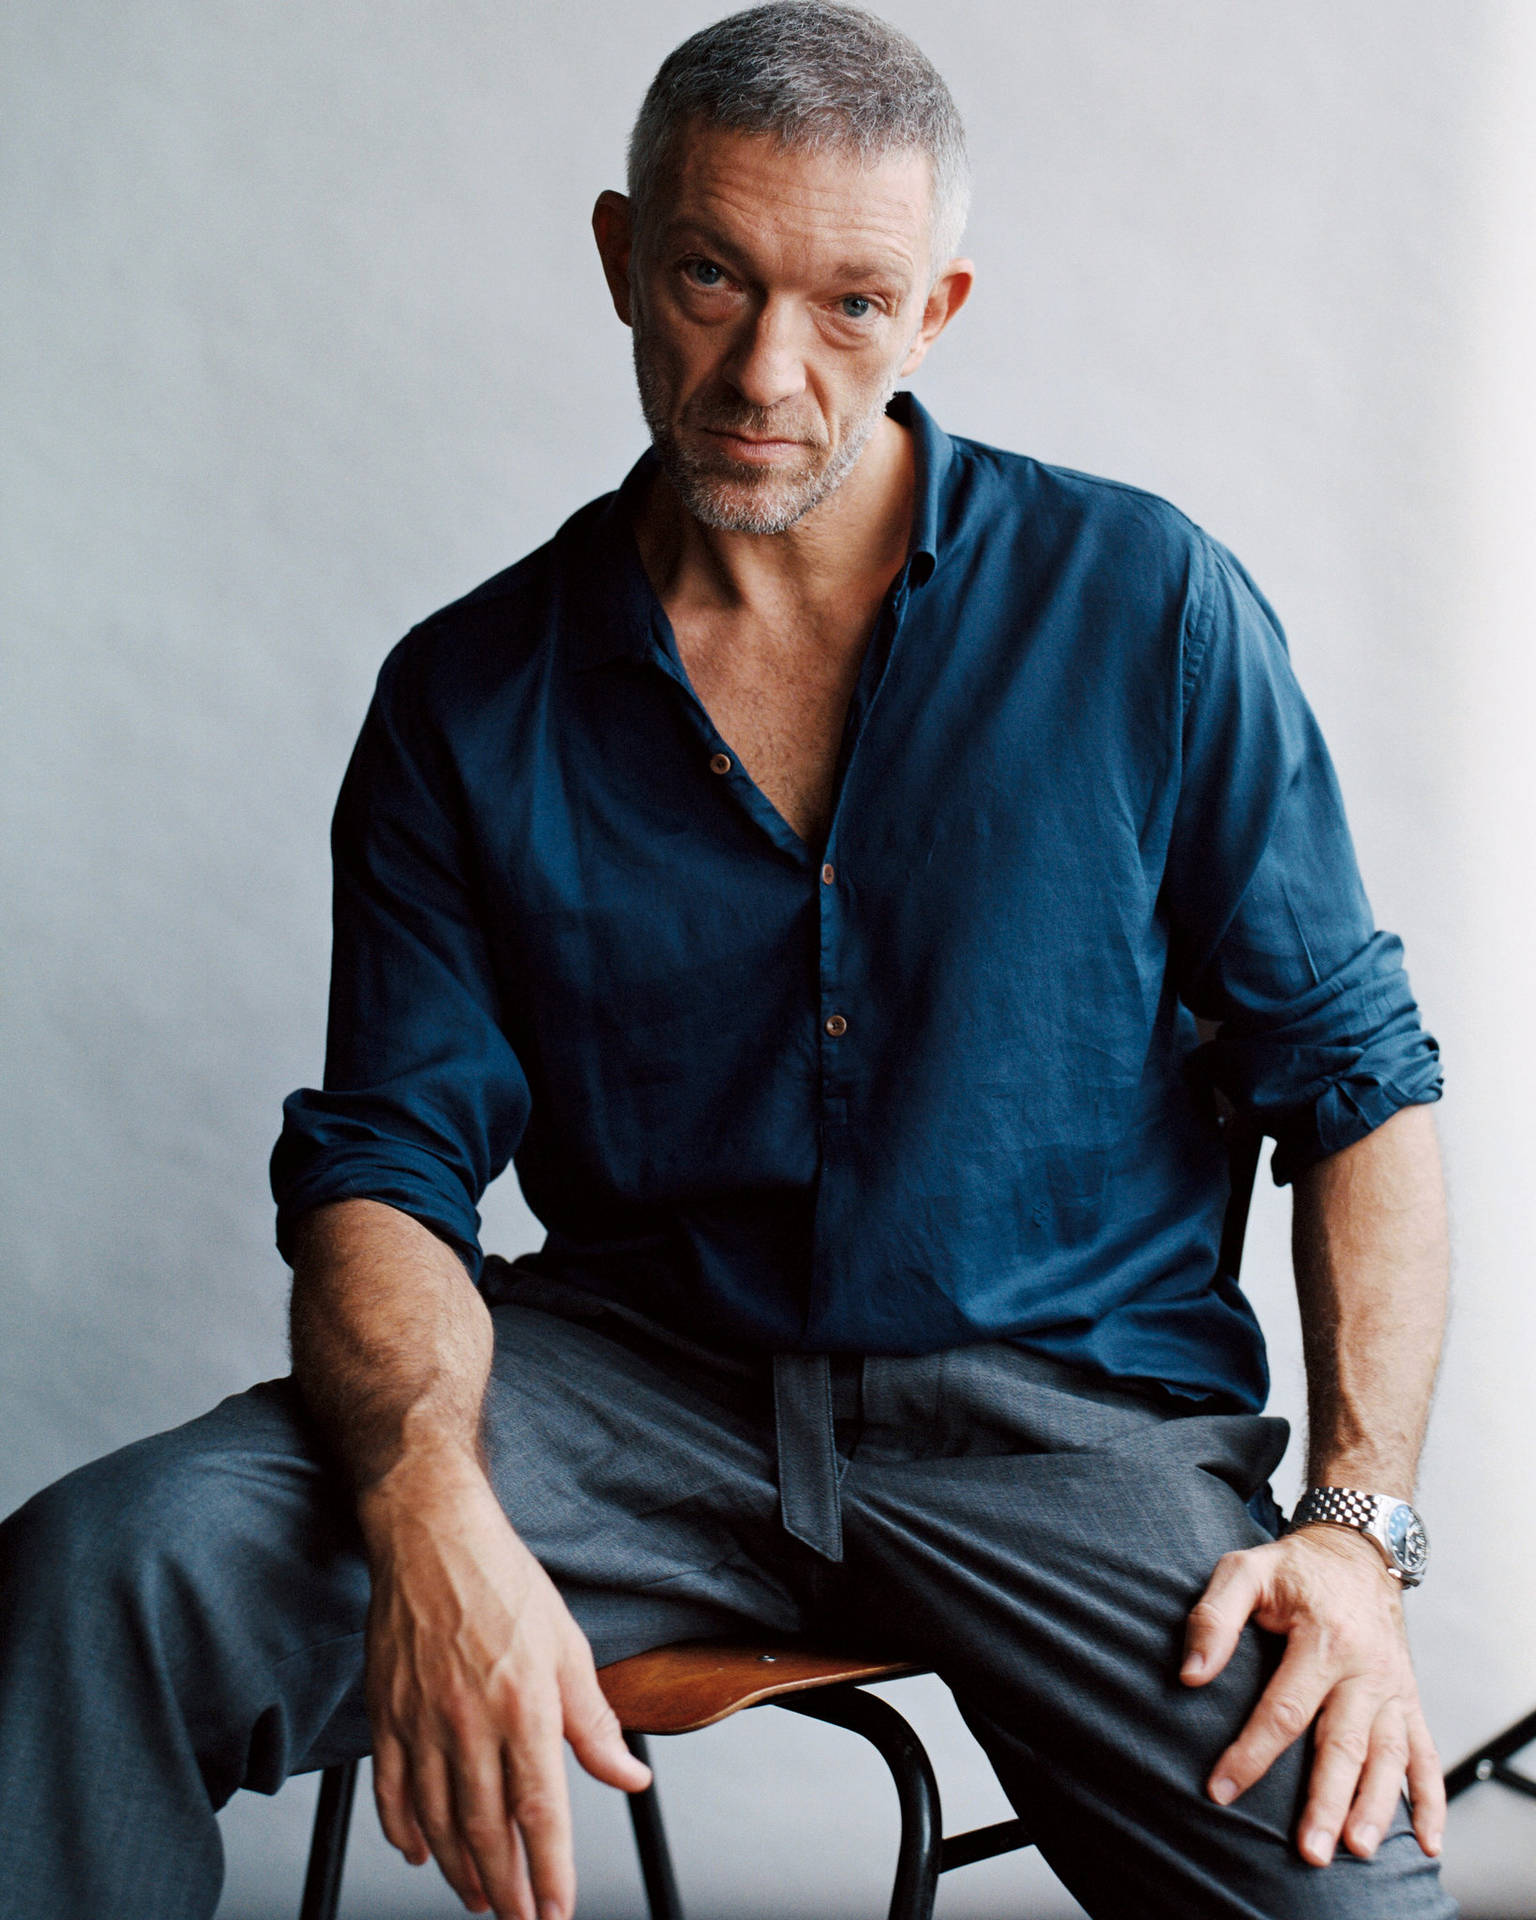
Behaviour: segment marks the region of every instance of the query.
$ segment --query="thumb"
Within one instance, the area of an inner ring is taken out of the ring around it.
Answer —
[[[1188,1616],[1184,1657],[1179,1678],[1189,1685],[1203,1685],[1216,1677],[1227,1665],[1244,1627],[1261,1599],[1264,1578],[1257,1557],[1262,1548],[1225,1554],[1220,1558],[1204,1593]]]
[[[619,1720],[603,1693],[590,1659],[570,1663],[562,1682],[565,1736],[582,1768],[598,1780],[627,1792],[642,1791],[651,1784],[651,1772],[626,1746]]]

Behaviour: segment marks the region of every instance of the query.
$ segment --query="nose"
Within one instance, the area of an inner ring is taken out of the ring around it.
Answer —
[[[794,317],[786,305],[769,299],[747,322],[724,371],[733,386],[749,404],[768,409],[801,393],[806,386],[804,360],[799,348]]]

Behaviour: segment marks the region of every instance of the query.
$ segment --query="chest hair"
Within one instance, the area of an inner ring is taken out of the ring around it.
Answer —
[[[755,617],[714,614],[673,621],[680,654],[696,693],[733,754],[792,829],[810,845],[821,845],[830,822],[835,768],[845,720],[879,602],[814,619],[801,616],[770,625]]]

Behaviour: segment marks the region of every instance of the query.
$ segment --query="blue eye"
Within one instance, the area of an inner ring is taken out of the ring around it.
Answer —
[[[706,287],[713,287],[720,284],[725,277],[723,269],[713,262],[706,260],[699,260],[688,263],[686,270],[696,284]]]
[[[863,320],[873,311],[873,304],[870,299],[864,296],[846,296],[839,303],[845,317],[855,320]]]

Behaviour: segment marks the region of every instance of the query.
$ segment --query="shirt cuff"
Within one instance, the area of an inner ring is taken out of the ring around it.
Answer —
[[[375,1148],[315,1149],[312,1144],[285,1134],[272,1155],[272,1186],[277,1205],[276,1241],[282,1256],[292,1266],[295,1229],[300,1218],[320,1205],[348,1198],[369,1198],[410,1215],[451,1246],[477,1283],[484,1258],[479,1243],[479,1216],[440,1161],[424,1150],[404,1143],[391,1143],[386,1152]]]

